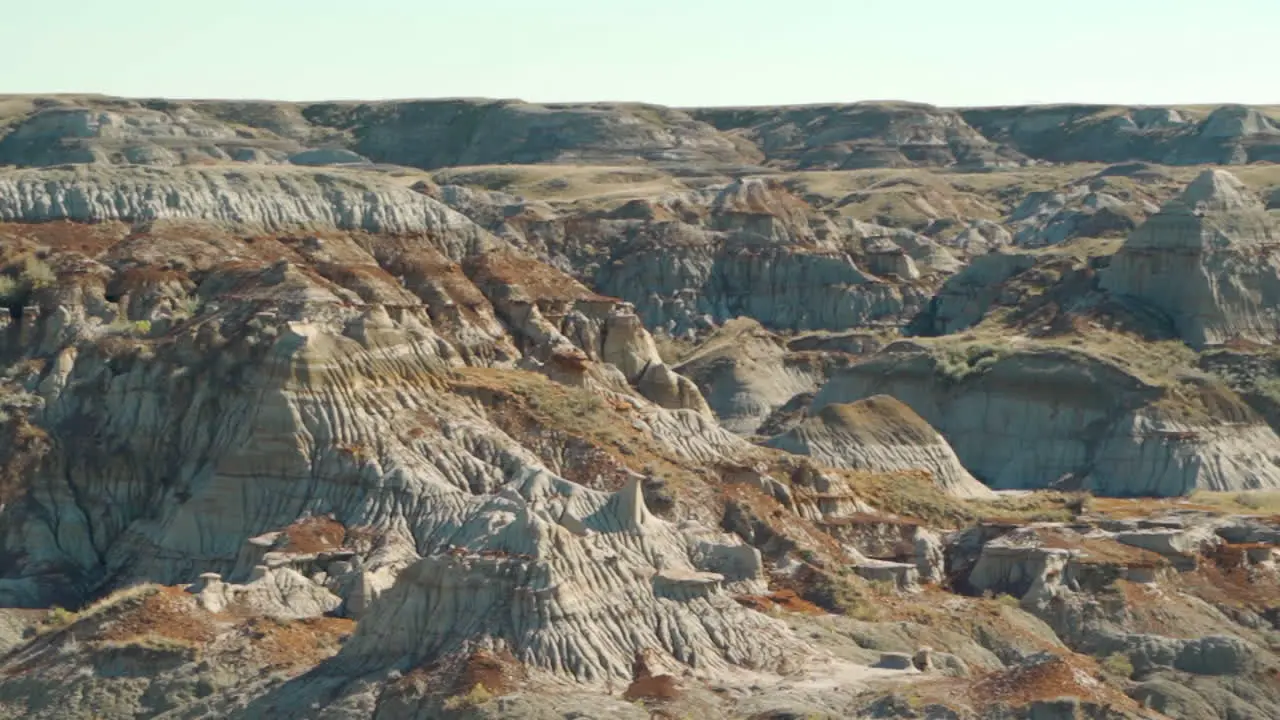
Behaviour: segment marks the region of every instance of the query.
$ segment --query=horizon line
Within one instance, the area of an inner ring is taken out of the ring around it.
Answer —
[[[223,97],[168,95],[116,95],[95,91],[56,91],[52,92],[0,92],[0,99],[76,98],[139,101],[162,101],[208,103],[266,103],[308,105],[335,104],[377,104],[435,102],[470,102],[500,104],[504,103],[543,106],[585,106],[600,105],[657,107],[675,110],[759,110],[763,109],[901,105],[918,106],[947,110],[989,110],[1012,108],[1043,108],[1066,107],[1095,108],[1183,108],[1198,109],[1236,106],[1252,108],[1280,108],[1280,100],[1264,103],[1232,101],[1152,102],[1131,103],[1087,101],[1034,101],[1009,103],[945,105],[916,100],[890,99],[836,100],[786,103],[683,105],[640,100],[600,100],[548,101],[509,97],[487,96],[386,97],[380,98],[356,97],[317,99],[286,99],[255,97]]]

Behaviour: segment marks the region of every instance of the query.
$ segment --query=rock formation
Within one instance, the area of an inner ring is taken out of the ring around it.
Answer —
[[[695,111],[694,116],[726,131],[738,131],[764,150],[767,159],[785,167],[804,169],[844,169],[865,167],[942,166],[995,167],[1016,165],[1025,160],[1022,156],[992,143],[968,125],[958,113],[918,104],[859,103],[854,105],[783,108],[727,108]]]
[[[426,100],[332,103],[136,100],[95,96],[5,97],[0,122],[0,164],[44,167],[68,163],[168,165],[225,162],[262,164],[331,162],[373,162],[430,169],[463,165],[562,163],[613,165],[637,163],[730,170],[761,167],[841,170],[874,167],[1004,168],[1026,166],[1031,159],[1055,162],[1150,162],[1180,165],[1273,162],[1280,151],[1280,124],[1271,108],[1228,105],[1210,108],[1071,106],[946,109],[915,103],[862,103],[842,105],[683,109],[628,103],[543,105],[511,100]]]
[[[190,168],[128,168],[112,169],[82,167],[10,173],[0,178],[0,222],[41,222],[53,220],[106,221],[198,220],[271,230],[336,229],[398,234],[434,233],[463,245],[467,254],[476,252],[494,240],[455,211],[421,194],[366,176],[311,170],[259,168],[228,169]]]
[[[1271,461],[1280,451],[1280,437],[1227,390],[1211,383],[1193,388],[1189,400],[1162,400],[1167,394],[1114,364],[1080,352],[1049,348],[1023,349],[977,348],[958,360],[915,343],[902,342],[833,376],[814,399],[811,412],[883,394],[899,399],[942,433],[967,469],[994,489],[1041,488],[1063,484],[1112,495],[1182,495],[1195,489],[1232,490],[1280,487],[1280,467]],[[1190,402],[1187,413],[1170,412],[1168,402]]]
[[[889,396],[874,396],[849,404],[827,404],[811,417],[785,433],[768,441],[769,446],[797,454],[808,455],[828,466],[884,472],[917,469],[927,470],[944,491],[958,497],[985,497],[991,492],[966,471],[944,438],[908,407]]]
[[[1134,297],[1153,306],[1170,316],[1180,335],[1192,346],[1220,345],[1234,339],[1270,344],[1280,339],[1280,317],[1275,309],[1280,300],[1280,222],[1268,214],[1261,201],[1230,173],[1222,170],[1206,170],[1178,197],[1133,233],[1116,255],[1102,285],[1113,293]]]
[[[580,492],[564,503],[544,494],[555,488],[527,489],[534,497],[500,494],[476,517],[466,519],[452,538],[449,552],[423,559],[403,572],[396,585],[369,610],[372,619],[362,624],[336,662],[395,664],[403,659],[413,666],[481,648],[505,650],[526,666],[571,675],[583,681],[631,680],[633,659],[645,650],[662,652],[668,661],[706,671],[725,671],[731,664],[763,669],[798,663],[800,647],[780,625],[735,603],[724,591],[725,585],[759,583],[762,565],[752,549],[687,537],[646,510],[637,480],[613,497]],[[690,563],[697,543],[697,554],[707,564],[700,568]]]
[[[696,384],[725,428],[740,434],[749,435],[756,432],[768,417],[799,394],[815,392],[825,380],[830,371],[846,360],[817,353],[790,350],[781,338],[766,330],[755,320],[742,318],[729,321],[702,344],[694,355],[681,360],[676,369]]]

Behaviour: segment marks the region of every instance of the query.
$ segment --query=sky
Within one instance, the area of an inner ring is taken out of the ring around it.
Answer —
[[[1280,0],[436,0],[65,0],[49,5],[31,0],[0,0],[0,94],[86,92],[133,97],[314,100],[468,97],[517,98],[537,102],[637,101],[676,106],[718,106],[900,100],[955,106],[1072,102],[1129,104],[1280,103],[1280,66],[1273,53],[1280,27]]]

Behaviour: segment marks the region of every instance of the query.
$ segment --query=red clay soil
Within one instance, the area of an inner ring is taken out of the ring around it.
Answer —
[[[32,224],[0,223],[0,237],[6,241],[0,244],[0,258],[4,257],[2,246],[17,247],[19,243],[13,241],[20,239],[32,244],[48,247],[55,251],[75,251],[91,257],[99,254],[122,240],[129,234],[130,226],[121,222],[81,223],[59,220]]]
[[[1170,563],[1161,555],[1147,550],[1123,544],[1109,538],[1097,537],[1086,537],[1066,529],[1054,528],[1047,528],[1037,531],[1037,536],[1046,548],[1084,551],[1085,555],[1078,558],[1079,562],[1090,564],[1113,564],[1128,567],[1165,567]]]
[[[1222,567],[1212,562],[1204,562],[1194,571],[1179,574],[1179,590],[1216,605],[1249,609],[1255,612],[1265,613],[1280,606],[1280,584],[1274,577],[1257,574],[1244,567]]]
[[[574,300],[607,301],[615,300],[593,292],[571,277],[535,259],[504,251],[495,251],[467,260],[464,266],[467,274],[480,287],[491,287],[503,285],[521,288],[529,301],[570,301]]]
[[[513,692],[521,675],[519,663],[509,651],[504,650],[498,653],[480,650],[473,653],[465,659],[454,687],[454,695],[467,694],[480,685],[494,695],[504,695]]]
[[[670,675],[665,674],[654,676],[645,676],[637,679],[630,684],[623,695],[624,700],[630,702],[638,700],[670,701],[679,699],[682,694],[679,688],[677,679]]]
[[[292,621],[279,621],[263,618],[252,618],[244,628],[252,650],[268,667],[279,668],[310,667],[331,656],[338,651],[342,639],[351,634],[355,627],[355,621],[346,618],[321,617]]]
[[[150,635],[197,644],[203,644],[213,640],[216,635],[216,624],[213,616],[199,607],[193,596],[180,587],[163,587],[141,600],[111,619],[96,639],[119,642]]]
[[[303,554],[316,553],[342,548],[346,538],[346,528],[332,518],[316,516],[299,520],[284,530],[285,542],[283,549],[293,552]]]
[[[776,607],[785,611],[809,615],[823,615],[828,614],[823,609],[799,596],[793,589],[782,589],[767,595],[740,595],[735,597],[736,601],[742,605],[759,612],[767,612]]]

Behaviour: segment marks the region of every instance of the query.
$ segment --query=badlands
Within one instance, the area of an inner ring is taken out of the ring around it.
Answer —
[[[308,104],[3,95],[0,110],[0,718],[380,718],[1112,720],[1264,720],[1280,718],[1280,162],[1280,108],[1063,106],[951,109],[903,103],[686,110],[635,104],[553,105],[475,100]]]

